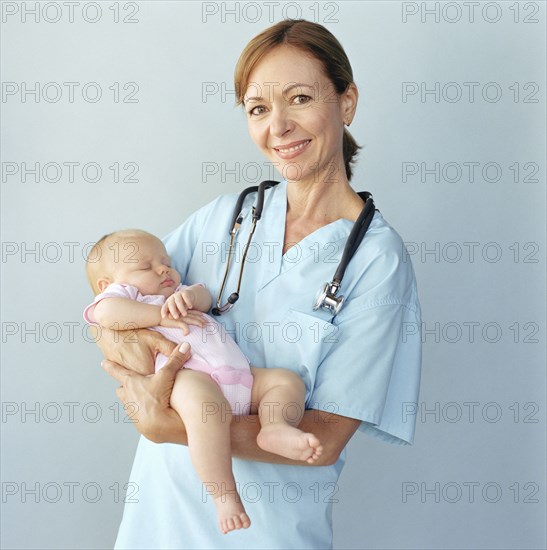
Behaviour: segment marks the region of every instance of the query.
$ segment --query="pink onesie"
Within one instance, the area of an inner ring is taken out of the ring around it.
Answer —
[[[186,341],[191,345],[192,356],[183,367],[209,374],[217,383],[232,409],[234,415],[249,415],[253,379],[248,361],[235,342],[226,332],[223,326],[207,314],[203,314],[209,324],[203,328],[189,325],[190,333],[186,336],[182,334],[182,329],[157,326],[149,328],[160,333],[170,340],[178,344]],[[93,313],[95,306],[101,299],[114,297],[130,299],[149,304],[161,306],[165,301],[165,297],[158,295],[142,295],[137,288],[129,285],[113,283],[106,288],[104,292],[97,295],[94,300],[84,311],[84,318],[88,323],[97,325]],[[161,353],[156,356],[155,367],[156,372],[164,366],[168,358]],[[178,286],[176,291],[186,288],[185,284]]]

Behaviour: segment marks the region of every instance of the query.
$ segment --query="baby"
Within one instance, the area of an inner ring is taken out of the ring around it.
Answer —
[[[250,367],[248,360],[220,323],[204,313],[207,325],[203,328],[183,323],[188,310],[209,311],[212,300],[204,285],[181,286],[181,275],[171,267],[170,259],[161,240],[142,230],[124,230],[104,236],[92,248],[87,259],[86,270],[89,281],[96,295],[94,302],[85,309],[84,318],[90,323],[117,330],[147,328],[157,331],[176,343],[189,342],[193,354],[176,376],[170,403],[183,420],[187,432],[189,452],[196,471],[216,505],[220,531],[227,533],[235,529],[248,528],[251,523],[237,492],[231,465],[230,423],[233,415],[258,414],[261,426],[256,445],[264,450],[292,459],[314,463],[322,453],[322,445],[315,435],[297,429],[304,411],[305,387],[301,378],[289,370]],[[299,411],[298,417],[288,420],[282,413],[288,406]],[[167,356],[158,354],[155,365],[156,372],[167,362]]]

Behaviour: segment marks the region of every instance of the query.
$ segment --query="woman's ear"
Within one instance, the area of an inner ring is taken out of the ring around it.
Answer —
[[[341,95],[341,101],[340,101],[342,112],[342,117],[345,125],[349,126],[353,119],[356,111],[358,99],[358,90],[356,85],[352,81],[348,86],[345,91]]]
[[[111,283],[111,281],[107,278],[99,278],[97,282],[97,286],[100,292],[102,293]]]

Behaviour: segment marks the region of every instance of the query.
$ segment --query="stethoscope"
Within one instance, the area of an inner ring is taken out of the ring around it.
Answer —
[[[230,310],[238,300],[240,291],[246,256],[257,224],[261,217],[264,204],[264,194],[265,190],[275,186],[280,182],[268,180],[262,182],[257,186],[249,187],[242,191],[237,200],[231,223],[230,242],[225,273],[217,299],[216,306],[212,310],[213,315],[218,316]],[[375,207],[371,193],[365,191],[357,193],[366,203],[354,225],[345,245],[340,262],[331,282],[325,284],[319,292],[313,305],[313,310],[324,309],[331,312],[334,316],[338,314],[345,300],[344,296],[337,296],[344,274],[349,263],[364,237],[374,215]],[[243,253],[236,291],[231,294],[224,305],[220,305],[226,282],[232,257],[234,241],[243,221],[242,205],[247,195],[257,191],[256,203],[252,208],[252,219],[250,232]]]

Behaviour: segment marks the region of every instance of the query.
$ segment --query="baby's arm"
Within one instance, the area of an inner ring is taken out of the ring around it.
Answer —
[[[210,308],[212,303],[212,299],[208,290],[202,284],[195,284],[175,293],[168,297],[161,309],[162,318],[170,314],[174,319],[178,319],[180,315],[185,316],[188,310],[193,309],[204,312],[207,312]]]
[[[108,297],[101,300],[95,305],[93,314],[96,322],[103,327],[110,328],[117,324],[122,328],[126,326],[131,326],[131,328],[147,328],[159,325],[162,321],[161,312],[161,307],[156,305],[148,304],[121,297]]]

